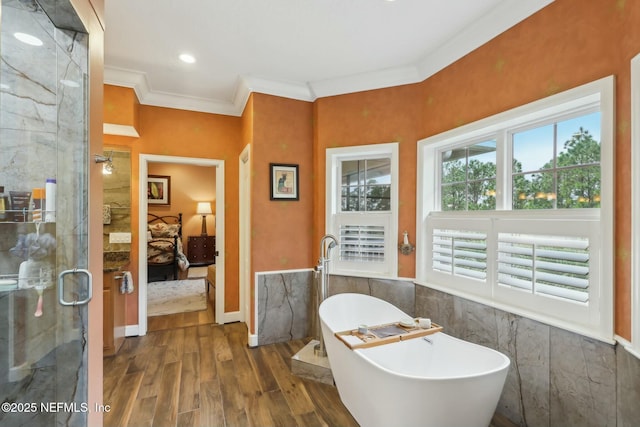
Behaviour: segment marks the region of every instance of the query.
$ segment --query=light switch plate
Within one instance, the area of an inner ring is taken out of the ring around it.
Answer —
[[[131,243],[131,233],[129,232],[112,232],[114,233],[109,233],[109,243]]]

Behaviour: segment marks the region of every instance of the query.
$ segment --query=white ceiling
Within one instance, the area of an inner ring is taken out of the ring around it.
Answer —
[[[105,61],[105,83],[134,88],[142,104],[240,116],[251,91],[310,101],[322,97],[419,82],[445,67],[553,1],[549,0],[194,0],[106,0]],[[181,63],[177,56],[185,52],[195,56],[196,64]]]

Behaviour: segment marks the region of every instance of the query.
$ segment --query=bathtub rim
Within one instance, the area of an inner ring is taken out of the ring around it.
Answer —
[[[332,337],[340,346],[344,346],[345,350],[351,351],[366,362],[391,375],[402,378],[420,381],[446,381],[470,379],[484,377],[499,373],[502,370],[507,371],[511,365],[511,361],[509,357],[503,353],[495,349],[450,335],[442,331],[427,336],[434,336],[441,335],[449,339],[479,348],[482,351],[486,351],[497,354],[503,361],[497,367],[477,373],[466,375],[461,375],[442,377],[420,376],[411,375],[394,371],[381,365],[365,354],[371,348],[365,348],[351,349],[341,340],[337,338],[335,334],[341,332],[332,330],[325,321],[321,313],[329,309],[322,310],[322,307],[327,301],[341,297],[345,297],[349,298],[355,295],[358,298],[380,300],[405,316],[411,317],[393,304],[385,300],[371,295],[350,292],[348,293],[335,294],[326,298],[319,306],[318,312],[321,325],[332,333]],[[415,340],[422,340],[421,336],[407,341],[402,341],[385,344],[383,346],[395,346]]]
[[[372,359],[366,356],[366,352],[369,348],[350,349],[346,344],[339,342],[348,350],[352,351],[367,362],[379,369],[391,375],[412,380],[437,381],[468,380],[467,379],[479,378],[496,374],[503,370],[508,370],[511,363],[510,359],[503,353],[485,346],[461,339],[442,332],[438,332],[431,335],[441,335],[457,341],[462,342],[466,345],[471,345],[479,347],[484,351],[488,350],[497,354],[502,358],[502,362],[498,367],[480,372],[475,374],[440,377],[424,376],[418,376],[401,373],[391,370],[381,365]],[[403,341],[385,344],[384,346],[401,344]],[[419,340],[422,338],[413,338]],[[334,337],[338,342],[338,339]]]

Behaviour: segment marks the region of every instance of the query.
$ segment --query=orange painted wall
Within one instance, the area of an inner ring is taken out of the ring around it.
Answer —
[[[313,264],[311,257],[313,233],[313,167],[312,162],[313,130],[313,107],[311,103],[255,93],[250,96],[242,116],[242,134],[243,146],[251,145],[251,278],[258,272],[310,268]],[[299,201],[270,201],[270,163],[287,164],[297,164],[299,169]],[[255,331],[255,320],[253,311],[249,327],[251,332]],[[251,284],[251,298],[255,300],[255,284]]]
[[[615,246],[615,315],[616,333],[629,340],[631,335],[631,286],[629,253],[631,249],[630,158],[630,59],[640,52],[640,9],[636,2],[623,2],[612,0],[563,0],[555,2],[514,28],[468,55],[421,85],[424,110],[422,123],[424,137],[429,136],[460,124],[466,123],[611,75],[616,77],[616,131]]]
[[[133,178],[137,180],[137,154],[142,153],[226,159],[226,260],[227,290],[225,300],[226,311],[238,310],[238,203],[238,155],[246,144],[252,143],[253,176],[252,205],[252,272],[312,267],[318,255],[317,243],[324,232],[325,150],[332,147],[400,141],[400,196],[399,231],[408,230],[411,241],[415,242],[416,167],[416,141],[608,75],[616,75],[616,252],[615,256],[616,332],[624,338],[630,339],[630,252],[631,248],[630,161],[630,59],[640,51],[640,10],[634,2],[615,0],[557,0],[541,11],[421,83],[320,99],[309,103],[260,94],[252,94],[241,118],[222,116],[145,106],[140,106],[140,138],[131,142]],[[269,200],[269,162],[300,164],[300,202],[273,202]],[[399,277],[415,276],[415,256],[399,256]],[[110,145],[113,137],[105,137],[105,144]],[[137,318],[128,317],[130,323],[137,323]]]
[[[313,265],[312,254],[313,223],[312,148],[313,140],[312,127],[313,107],[311,103],[261,94],[253,94],[251,103],[253,112],[252,129],[252,164],[253,168],[252,195],[252,272],[309,268]],[[299,168],[299,201],[270,201],[270,163],[297,164]]]
[[[241,150],[241,118],[141,105],[139,105],[139,138],[130,138],[105,135],[105,146],[126,146],[131,150],[132,172],[132,237],[131,270],[137,278],[138,249],[138,229],[139,203],[137,190],[139,186],[139,154],[147,154],[214,159],[225,160],[225,192],[226,196],[225,217],[225,311],[230,312],[239,310],[238,273],[238,205],[237,201],[238,187],[238,156]],[[138,297],[137,290],[127,297],[127,324],[138,324]],[[112,90],[113,86],[105,85],[105,92]],[[214,227],[211,221],[208,226]]]
[[[399,142],[399,165],[400,171],[399,194],[398,242],[402,242],[402,232],[407,229],[411,243],[415,243],[416,203],[416,141],[421,137],[417,126],[421,107],[418,88],[415,84],[386,89],[363,92],[357,94],[324,98],[316,101],[315,112],[315,139],[314,174],[317,178],[314,182],[315,211],[314,215],[315,231],[314,242],[319,242],[325,231],[325,163],[326,159],[325,152],[327,148],[394,142]],[[415,254],[398,256],[398,276],[412,278],[415,274]],[[314,245],[314,256],[319,257],[319,245]]]
[[[171,180],[171,206],[148,205],[148,212],[159,216],[183,214],[183,231],[184,251],[188,254],[187,241],[188,236],[200,236],[202,227],[202,216],[196,214],[196,207],[198,202],[211,202],[212,211],[215,215],[215,200],[216,168],[191,165],[186,165],[166,163],[149,163],[147,172],[151,175],[169,176]],[[214,220],[214,215],[208,215],[206,219],[207,233],[211,236],[215,235]]]
[[[616,221],[615,287],[616,301],[616,333],[625,338],[630,339],[630,253],[631,247],[630,224],[630,59],[640,52],[640,10],[634,2],[611,0],[558,0],[420,84],[316,100],[314,173],[320,178],[315,181],[314,192],[316,203],[314,222],[318,227],[324,224],[324,150],[330,147],[401,140],[400,230],[407,228],[411,236],[415,236],[415,180],[416,144],[418,140],[588,82],[610,75],[616,75]],[[410,277],[415,270],[414,262],[400,256],[400,275]],[[322,232],[316,231],[316,240]]]
[[[138,114],[139,108],[139,102],[135,93],[132,89],[124,87],[109,85],[105,85],[104,112],[104,123],[131,126],[138,129],[139,125],[139,118]]]

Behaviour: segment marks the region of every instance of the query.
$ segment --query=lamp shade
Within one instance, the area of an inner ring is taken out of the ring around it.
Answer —
[[[211,203],[209,202],[198,202],[197,207],[197,209],[196,213],[201,215],[205,215],[212,214]]]

